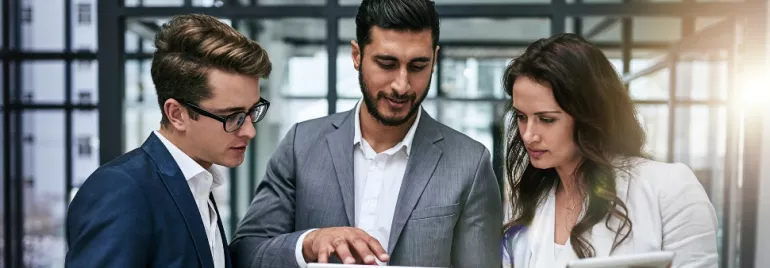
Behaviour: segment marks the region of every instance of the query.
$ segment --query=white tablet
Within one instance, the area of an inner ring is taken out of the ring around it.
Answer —
[[[342,264],[329,264],[313,263],[309,263],[307,267],[310,268],[370,268],[373,266],[369,265],[356,265],[348,264],[350,265]],[[412,268],[433,268],[431,267],[427,267],[407,266],[388,266],[391,267]]]
[[[667,268],[671,263],[674,256],[674,252],[651,252],[649,253],[644,253],[629,255],[581,259],[568,262],[566,268],[638,268]]]

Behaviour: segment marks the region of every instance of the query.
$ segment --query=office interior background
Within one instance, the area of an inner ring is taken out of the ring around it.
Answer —
[[[248,148],[244,165],[226,171],[230,181],[215,191],[228,239],[248,206],[275,146],[293,123],[351,109],[361,96],[350,54],[350,42],[355,36],[354,17],[360,0],[3,0],[1,13],[0,80],[2,87],[2,207],[0,258],[4,267],[62,267],[66,250],[64,227],[67,205],[81,184],[98,166],[138,146],[159,123],[160,113],[149,72],[153,49],[153,34],[174,14],[203,13],[217,16],[265,47],[275,68],[271,76],[261,83],[262,96],[273,102],[266,118],[257,125],[258,135]],[[502,179],[502,156],[505,107],[510,101],[500,84],[505,65],[531,42],[561,32],[577,32],[603,49],[627,84],[648,135],[646,148],[656,160],[685,163],[692,168],[710,196],[719,217],[719,267],[770,267],[770,230],[760,227],[770,225],[770,102],[769,66],[770,4],[765,0],[435,0],[441,19],[441,48],[428,99],[422,105],[431,116],[483,143],[492,153],[497,176]]]

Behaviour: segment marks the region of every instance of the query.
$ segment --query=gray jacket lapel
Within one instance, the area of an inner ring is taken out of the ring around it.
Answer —
[[[333,163],[336,176],[340,186],[340,191],[343,199],[344,205],[348,220],[350,226],[355,226],[354,215],[354,186],[353,163],[353,147],[354,126],[352,112],[348,112],[345,116],[341,116],[333,119],[332,123],[337,129],[326,136]]]
[[[434,144],[444,138],[438,130],[436,121],[429,116],[424,110],[417,128],[410,153],[410,155],[400,190],[389,239],[388,253],[392,254],[405,225],[422,194],[432,175],[442,154],[442,150]]]

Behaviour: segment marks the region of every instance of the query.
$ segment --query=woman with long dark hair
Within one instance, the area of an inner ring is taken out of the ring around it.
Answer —
[[[563,267],[569,260],[657,251],[668,251],[676,253],[671,267],[717,267],[716,213],[703,188],[691,170],[683,164],[658,162],[650,159],[643,153],[645,134],[636,116],[634,105],[627,90],[605,55],[596,47],[575,34],[561,34],[532,43],[522,55],[514,59],[504,73],[504,87],[512,99],[510,128],[507,133],[506,168],[511,217],[504,230],[503,251],[505,267]]]

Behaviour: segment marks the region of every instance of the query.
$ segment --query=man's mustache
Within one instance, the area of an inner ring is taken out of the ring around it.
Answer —
[[[398,93],[394,92],[387,94],[384,92],[378,92],[377,97],[377,99],[386,98],[398,101],[413,101],[417,98],[415,93],[411,93],[411,94],[407,93],[400,95]]]

